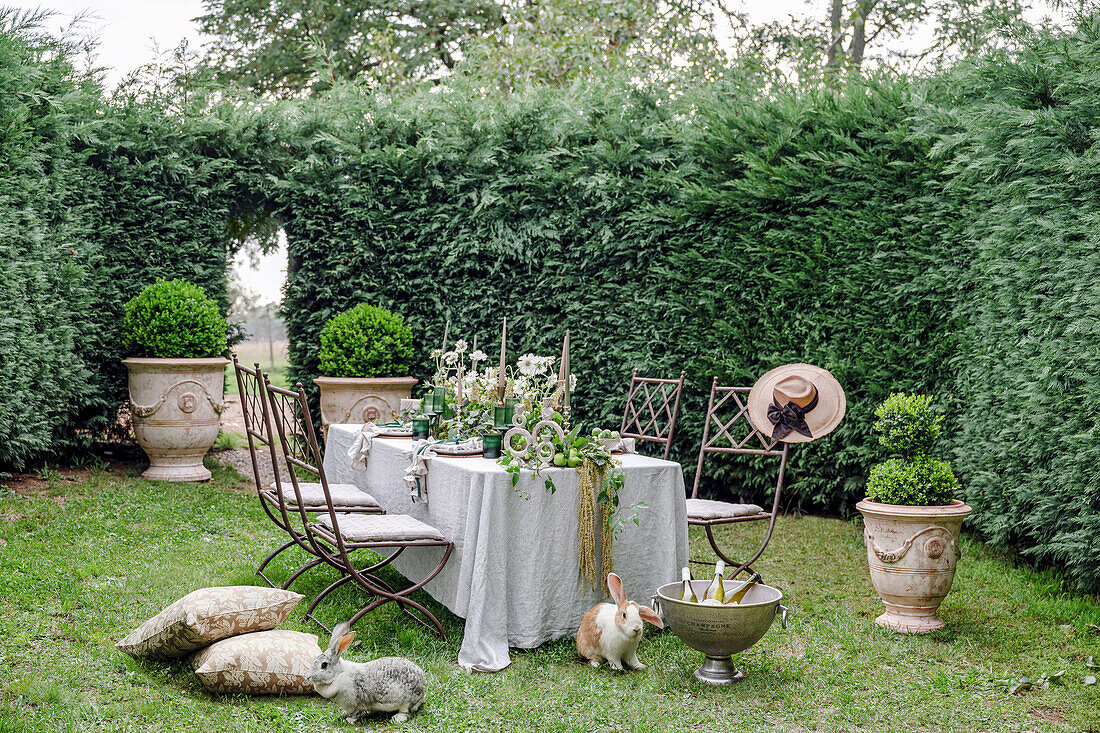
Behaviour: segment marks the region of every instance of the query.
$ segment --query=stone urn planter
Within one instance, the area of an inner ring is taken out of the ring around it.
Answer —
[[[418,380],[411,377],[388,377],[368,378],[328,377],[322,376],[313,380],[320,390],[320,403],[323,427],[326,433],[329,424],[379,422],[388,422],[401,410],[401,399],[408,399]]]
[[[957,562],[961,556],[959,538],[962,522],[973,510],[959,499],[946,506],[912,506],[885,504],[864,499],[855,506],[864,517],[864,537],[872,582],[876,591],[886,606],[886,612],[875,619],[878,625],[904,633],[926,633],[943,627],[945,623],[936,616],[938,608],[952,587]]]
[[[211,478],[211,472],[203,466],[203,458],[217,439],[223,407],[224,370],[229,360],[219,357],[209,358],[127,358],[122,363],[128,368],[130,404],[136,438],[150,460],[149,468],[141,475],[148,479],[174,481],[202,481]]]

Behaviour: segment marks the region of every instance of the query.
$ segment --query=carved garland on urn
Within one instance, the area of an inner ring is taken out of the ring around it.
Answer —
[[[221,414],[225,407],[225,403],[216,401],[201,382],[193,379],[184,379],[173,384],[164,390],[158,400],[148,405],[141,405],[135,402],[131,395],[130,404],[131,412],[136,418],[147,419],[153,416],[166,402],[170,393],[177,388],[186,385],[194,385],[217,415]],[[197,410],[200,404],[200,395],[190,390],[179,395],[176,402],[177,406],[182,412],[190,414]]]
[[[927,538],[922,545],[922,549],[925,555],[931,559],[936,559],[942,556],[949,545],[955,553],[956,559],[961,559],[961,549],[955,537],[948,529],[938,526],[929,526],[915,533],[898,548],[891,550],[882,549],[875,541],[874,536],[868,532],[864,533],[867,543],[879,560],[888,564],[893,564],[903,559],[919,537],[928,533],[938,533]]]

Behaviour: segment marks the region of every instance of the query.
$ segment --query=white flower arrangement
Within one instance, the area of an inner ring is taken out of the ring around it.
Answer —
[[[466,356],[472,364],[463,374],[462,383],[463,404],[461,413],[440,421],[440,434],[448,436],[464,436],[484,434],[494,429],[493,408],[501,403],[498,392],[499,376],[497,366],[480,366],[489,359],[482,350],[475,350]],[[544,405],[559,408],[563,391],[558,384],[557,374],[551,370],[556,362],[555,357],[529,354],[520,357],[515,366],[506,367],[504,396],[522,403],[527,414],[540,414]],[[436,365],[436,373],[428,384],[428,388],[445,387],[449,406],[454,410],[458,388],[459,365],[468,346],[464,340],[457,340],[453,349],[445,352],[437,349],[430,352]],[[570,374],[570,391],[576,388],[576,376]]]

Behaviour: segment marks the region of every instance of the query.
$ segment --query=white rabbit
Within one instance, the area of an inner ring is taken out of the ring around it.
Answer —
[[[577,649],[580,656],[588,660],[593,667],[598,667],[605,658],[612,669],[622,671],[625,667],[631,669],[644,669],[645,665],[638,660],[637,651],[642,637],[643,620],[663,629],[663,620],[650,608],[627,600],[621,579],[611,572],[606,579],[614,603],[604,603],[596,605],[585,614],[577,634]]]
[[[424,671],[412,661],[397,657],[386,657],[363,663],[344,661],[340,657],[354,639],[354,632],[349,633],[349,625],[345,622],[335,626],[329,646],[314,662],[307,676],[320,696],[333,700],[347,715],[347,722],[355,724],[371,712],[396,712],[391,721],[402,723],[423,704],[426,692],[426,680]]]

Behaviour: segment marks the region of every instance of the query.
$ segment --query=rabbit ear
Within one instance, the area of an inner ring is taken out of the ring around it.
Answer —
[[[337,657],[345,651],[355,638],[355,631],[344,635],[339,640],[336,650]]]
[[[609,573],[607,577],[607,584],[612,598],[616,604],[621,605],[626,602],[626,596],[622,581],[616,573]]]
[[[342,638],[347,634],[350,629],[350,625],[346,622],[341,622],[334,627],[330,643],[328,647],[328,651],[335,651]]]
[[[652,609],[646,606],[638,605],[636,603],[641,619],[650,623],[659,628],[663,628],[663,622],[660,616]]]

